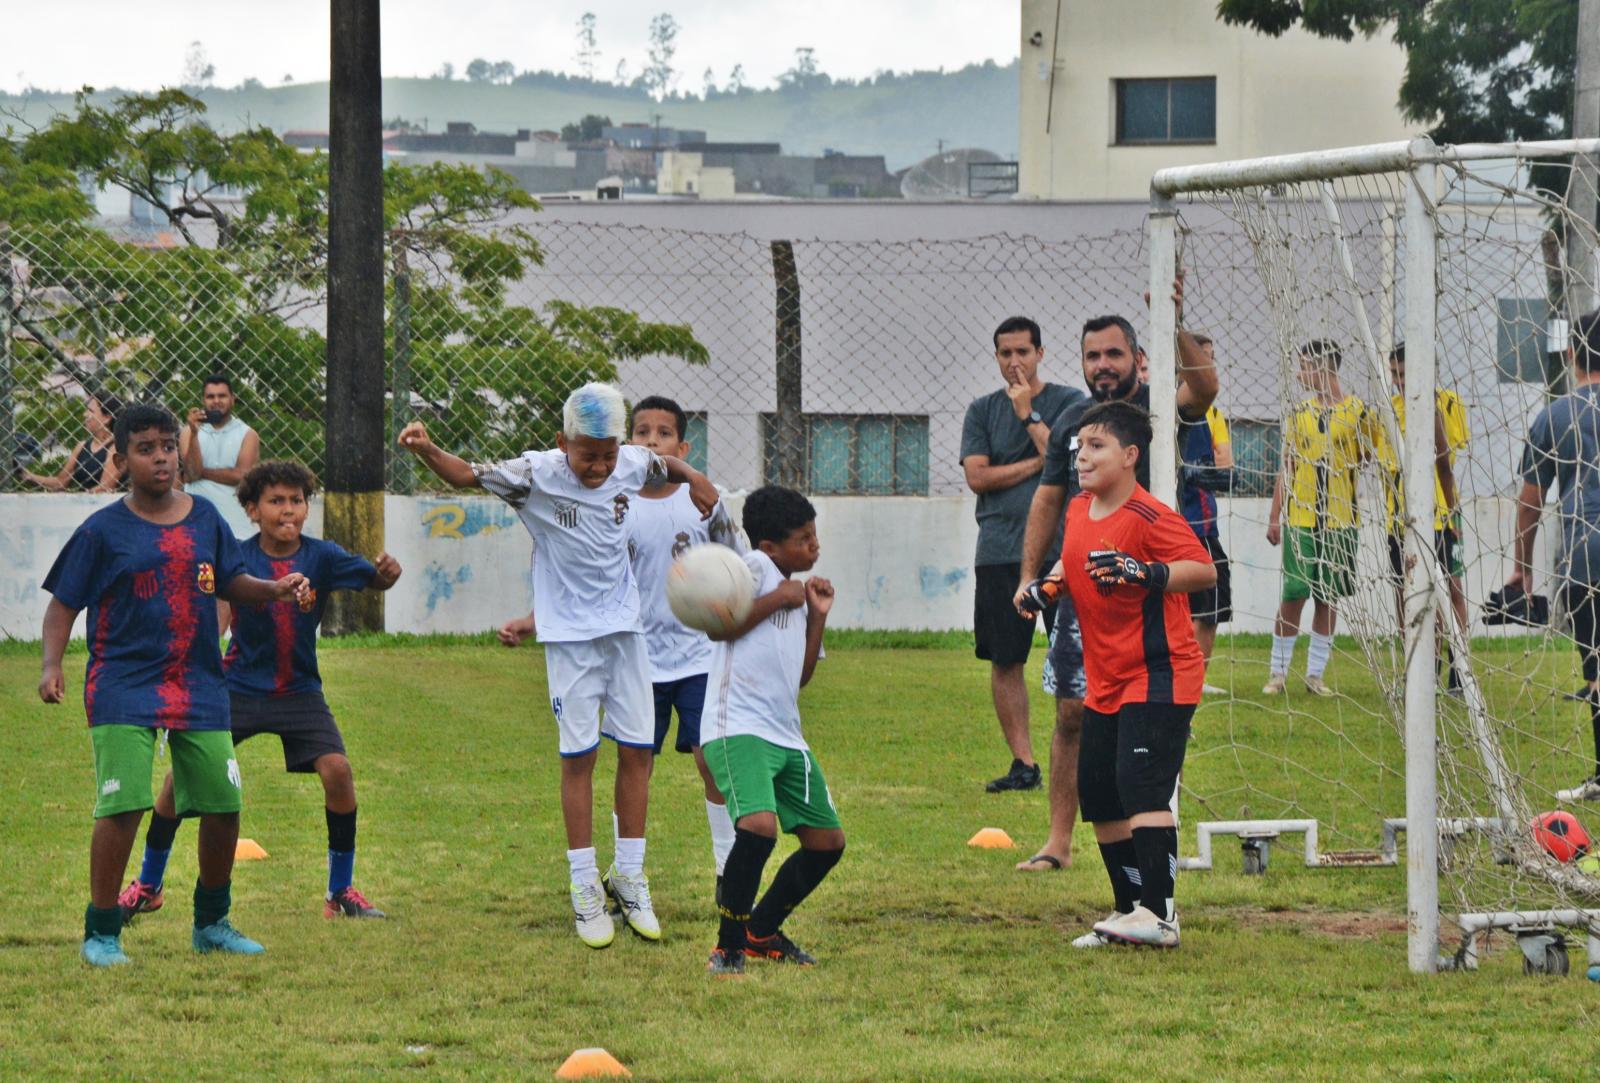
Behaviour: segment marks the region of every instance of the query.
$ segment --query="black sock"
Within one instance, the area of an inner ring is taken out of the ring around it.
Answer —
[[[1595,751],[1595,769],[1594,778],[1600,779],[1600,707],[1592,707],[1591,720]]]
[[[194,928],[203,928],[216,923],[226,917],[231,907],[231,881],[216,888],[206,888],[197,880],[194,890]]]
[[[152,809],[150,822],[147,829],[146,842],[147,847],[157,850],[170,850],[177,832],[181,824],[181,818],[169,818]]]
[[[90,903],[85,911],[85,939],[97,935],[119,936],[123,926],[123,921],[120,907],[115,905],[109,908],[101,909]]]
[[[1134,877],[1138,875],[1138,856],[1131,838],[1109,843],[1100,843],[1099,848],[1114,893],[1114,910],[1119,913],[1130,913],[1137,903]]]
[[[802,848],[790,856],[779,869],[767,891],[752,913],[747,928],[751,936],[766,938],[776,932],[787,917],[820,883],[841,858],[843,850],[810,850]]]
[[[354,850],[356,841],[357,810],[353,809],[347,813],[336,813],[325,808],[329,850],[341,853],[346,853]]]
[[[1177,833],[1175,827],[1146,827],[1133,829],[1132,844],[1137,854],[1141,879],[1140,892],[1140,904],[1164,920],[1172,920],[1171,905],[1174,893],[1177,858]]]
[[[750,918],[763,869],[776,843],[775,839],[736,827],[734,844],[724,865],[722,895],[719,911],[721,915],[718,946],[731,954],[742,951],[746,942],[746,925]]]

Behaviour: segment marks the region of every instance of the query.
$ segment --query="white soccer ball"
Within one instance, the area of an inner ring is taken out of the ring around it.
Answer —
[[[714,542],[692,546],[675,560],[667,575],[666,596],[673,614],[687,627],[711,634],[719,634],[731,631],[744,621],[749,614],[754,600],[754,577],[744,560],[731,548]]]

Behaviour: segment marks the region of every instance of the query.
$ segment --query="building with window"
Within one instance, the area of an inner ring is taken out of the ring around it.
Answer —
[[[1046,199],[1143,199],[1151,176],[1158,168],[1404,139],[1422,129],[1403,120],[1396,105],[1406,57],[1385,32],[1348,42],[1318,38],[1297,28],[1276,39],[1219,21],[1213,2],[1181,0],[1021,0],[1019,194]]]

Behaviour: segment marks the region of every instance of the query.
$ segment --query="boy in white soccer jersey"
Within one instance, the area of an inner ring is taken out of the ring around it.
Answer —
[[[407,424],[398,441],[454,488],[484,487],[514,507],[535,541],[534,582],[539,614],[537,636],[544,645],[552,708],[558,724],[561,761],[561,795],[571,873],[570,891],[579,939],[592,948],[606,948],[615,937],[592,842],[592,775],[601,736],[619,745],[614,804],[619,823],[615,862],[606,876],[631,929],[646,940],[661,938],[644,873],[645,828],[654,726],[648,664],[640,620],[640,597],[626,545],[626,521],[634,495],[650,481],[687,483],[693,504],[709,517],[719,497],[708,479],[680,460],[660,457],[642,447],[622,446],[627,411],[620,391],[610,384],[588,383],[573,392],[565,403],[557,450],[531,451],[497,464],[472,464],[433,445],[422,423]]]
[[[702,633],[684,626],[672,613],[665,596],[666,575],[674,560],[692,546],[714,541],[743,553],[746,549],[724,505],[719,502],[708,520],[700,514],[685,486],[671,482],[644,487],[628,518],[628,545],[639,584],[655,705],[654,753],[661,753],[675,710],[679,725],[674,746],[679,753],[693,753],[703,784],[717,880],[720,885],[727,856],[734,843],[735,829],[723,798],[705,762],[701,746],[701,720],[714,644]],[[687,416],[677,402],[663,396],[648,396],[634,405],[631,442],[664,456],[686,459],[691,448],[686,438]]]
[[[744,558],[755,579],[756,599],[747,620],[717,643],[712,660],[703,752],[736,827],[736,839],[724,868],[718,942],[707,964],[711,975],[741,975],[746,956],[807,966],[817,961],[780,931],[784,919],[817,887],[843,854],[845,837],[823,774],[803,736],[796,698],[813,674],[834,592],[828,580],[813,576],[803,584],[790,576],[812,569],[819,555],[813,506],[799,492],[769,485],[750,494],[743,507],[743,526],[753,548]],[[801,846],[779,869],[761,902],[753,906],[761,877],[780,828],[797,835]]]

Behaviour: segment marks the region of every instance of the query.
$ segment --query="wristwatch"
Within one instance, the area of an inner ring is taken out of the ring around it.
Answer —
[[[1030,425],[1032,424],[1043,423],[1044,420],[1037,410],[1033,410],[1029,414],[1025,424]]]

